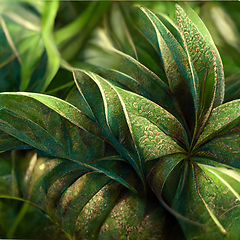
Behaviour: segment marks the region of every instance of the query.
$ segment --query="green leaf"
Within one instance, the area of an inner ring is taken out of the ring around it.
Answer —
[[[20,64],[22,64],[22,62],[17,49],[16,46],[15,46],[11,36],[8,30],[8,28],[3,18],[0,15],[0,25],[1,25],[3,30],[5,34],[5,36],[9,44],[9,45],[17,58]]]
[[[101,135],[99,127],[97,126],[95,122],[91,121],[86,115],[77,108],[66,102],[58,98],[41,94],[31,93],[17,93],[25,96],[35,99],[42,103],[46,106],[53,110],[63,117],[67,119],[78,127],[83,129],[90,133],[91,133],[101,138]]]
[[[225,237],[232,239],[236,238],[239,234],[239,230],[236,224],[240,209],[239,206],[239,195],[240,191],[239,186],[240,173],[238,169],[228,168],[223,165],[220,167],[205,165],[197,162],[205,162],[204,158],[198,158],[186,159],[181,162],[179,160],[184,159],[175,154],[175,158],[169,156],[160,160],[149,174],[148,178],[150,185],[160,200],[177,218],[182,228],[187,239],[191,239],[195,237],[202,239],[208,237],[221,239]]]
[[[180,121],[184,124],[186,124],[180,112],[178,104],[173,95],[169,87],[156,75],[140,63],[133,58],[119,51],[113,49],[111,50],[107,50],[109,54],[114,57],[113,65],[107,69],[105,68],[91,69],[91,71],[95,72],[104,78],[112,81],[110,82],[116,82],[118,86],[120,86],[126,89],[139,94],[153,101],[158,104],[164,108],[172,114]]]
[[[66,101],[78,108],[78,109],[92,119],[92,120],[96,121],[96,120],[88,104],[77,88],[73,88],[69,93],[66,99]]]
[[[113,4],[111,5],[111,9],[109,10],[109,14],[104,18],[105,27],[109,34],[114,46],[121,51],[128,54],[136,59],[138,59],[138,55],[135,44],[132,37],[133,32],[132,34],[130,27],[132,26],[129,24],[127,24],[124,14],[124,9],[127,8],[132,8],[131,4],[127,5],[126,2],[123,6],[119,1],[119,3]]]
[[[151,170],[148,175],[147,178],[150,185],[152,189],[155,193],[156,195],[163,204],[166,205],[165,201],[162,197],[162,193],[165,183],[166,185],[167,180],[171,175],[174,172],[175,177],[171,179],[172,181],[167,185],[171,186],[166,190],[165,191],[165,196],[164,196],[167,200],[170,199],[172,200],[175,194],[176,189],[178,184],[177,177],[180,174],[173,170],[178,168],[178,166],[182,164],[182,161],[186,158],[186,154],[171,154],[173,155],[168,155],[160,158],[160,159]]]
[[[26,149],[30,146],[21,141],[4,132],[0,131],[0,140],[1,138],[0,145],[0,151],[4,151],[20,149]]]
[[[208,30],[202,21],[199,17],[187,4],[182,2],[183,3],[179,3],[182,7],[187,15],[187,21],[193,22],[191,24],[191,25],[193,32],[194,30],[198,32],[197,37],[201,42],[201,40],[205,40],[211,53],[212,56],[213,54],[213,60],[215,60],[214,69],[216,85],[216,91],[214,103],[213,107],[216,107],[222,104],[224,96],[224,78],[223,67],[221,59],[218,51]],[[199,53],[203,58],[203,56],[200,51]],[[212,66],[208,66],[209,69]],[[185,33],[186,35],[187,37],[187,33]],[[198,63],[200,62],[198,59]],[[190,41],[189,44],[191,44]],[[204,42],[201,43],[204,44]]]
[[[104,152],[104,145],[103,140],[100,139],[101,135],[99,128],[96,123],[73,106],[66,102],[57,98],[39,94],[23,93],[13,94],[15,93],[5,94],[2,93],[0,97],[0,102],[3,102],[0,112],[0,128],[2,131],[8,133],[3,135],[7,139],[1,139],[0,145],[2,150],[9,149],[9,135],[10,135],[20,141],[14,144],[11,148],[17,147],[18,148],[26,146],[20,142],[25,143],[50,155],[68,159],[88,169],[98,170],[105,173],[108,176],[114,179],[118,179],[121,183],[134,191],[132,187],[124,181],[118,175],[113,172],[108,170],[108,166],[104,167],[94,163],[96,159],[103,156]],[[78,152],[80,148],[82,152]],[[7,141],[7,147],[5,145]]]
[[[40,32],[41,30],[40,24],[40,20],[39,16],[32,11],[25,7],[23,2],[15,1],[15,0],[10,2],[6,1],[1,1],[1,7],[0,14],[7,17],[19,25],[20,25],[29,30],[36,32]],[[41,5],[39,9],[39,14],[41,11]],[[38,3],[33,4],[36,6],[37,4]]]
[[[116,88],[121,97],[124,104],[130,121],[131,127],[135,141],[140,152],[144,160],[151,160],[159,157],[165,155],[183,151],[183,150],[173,139],[181,145],[186,139],[186,134],[182,126],[177,119],[160,106],[149,100],[131,92],[126,91],[119,88]]]
[[[142,163],[137,149],[134,141],[132,137],[132,133],[129,127],[129,121],[126,115],[125,116],[124,106],[122,101],[114,87],[114,86],[99,76],[90,72],[86,72],[74,71],[75,80],[79,91],[88,104],[97,122],[102,130],[102,134],[105,139],[110,142],[121,155],[128,160],[130,164],[134,167],[140,178],[143,180],[144,176],[143,175]]]
[[[1,130],[6,133],[31,146],[49,154],[55,156],[70,159],[74,161],[85,162],[90,162],[95,158],[102,155],[103,151],[99,151],[103,146],[102,140],[87,131],[96,132],[98,128],[95,127],[90,130],[90,126],[97,125],[89,118],[80,112],[73,106],[61,100],[51,97],[27,93],[17,94],[0,94],[1,109],[0,112]],[[1,147],[4,151],[4,139],[1,139]],[[78,151],[82,148],[81,152]],[[35,99],[41,99],[39,101]]]
[[[187,54],[178,41],[172,34],[157,17],[149,9],[140,8],[142,12],[146,15],[153,26],[155,31],[151,33],[156,36],[157,40],[159,54],[163,62],[163,66],[167,76],[170,88],[178,102],[190,128],[190,131],[192,131],[194,127],[197,108],[198,105],[197,84],[196,74],[194,70],[191,65],[191,63]],[[181,98],[181,94],[184,94],[185,98]],[[152,35],[149,36],[152,38]]]
[[[60,66],[60,56],[56,46],[53,40],[53,28],[55,20],[59,5],[59,1],[54,1],[52,2],[44,2],[44,5],[42,17],[42,38],[48,57],[48,63],[47,70],[45,74],[45,80],[43,85],[41,91],[44,92],[50,83],[57,72]]]
[[[197,75],[197,94],[199,98],[198,115],[198,122],[197,131],[204,126],[211,112],[212,108],[217,106],[222,103],[223,99],[224,89],[224,79],[223,68],[219,54],[210,36],[200,18],[196,15],[194,19],[194,24],[190,18],[179,5],[177,5],[176,20],[182,35],[184,39],[184,43],[191,59],[192,63]],[[189,12],[191,9],[185,5]],[[205,28],[206,32],[201,30]]]
[[[45,162],[38,167],[45,168],[44,173],[37,180],[32,182],[32,188],[30,192],[30,199],[47,211],[52,218],[71,236],[77,239],[81,238],[88,239],[96,239],[100,236],[105,239],[116,239],[120,236],[126,237],[128,235],[132,237],[139,236],[143,239],[147,239],[151,236],[159,237],[169,235],[168,229],[164,227],[170,223],[175,229],[177,235],[182,236],[181,231],[176,223],[159,204],[152,199],[146,200],[138,178],[127,164],[121,161],[117,161],[111,166],[125,179],[138,190],[138,193],[134,193],[123,187],[118,183],[98,172],[86,172],[86,170],[80,168],[74,163],[54,159]],[[111,161],[105,164],[111,163]]]
[[[170,219],[164,210],[160,206],[156,207],[152,201],[150,206],[138,195],[126,192],[123,196],[120,197],[110,213],[106,219],[101,229],[100,228],[99,236],[105,239],[143,239],[145,240],[153,238],[160,239],[164,239],[166,235],[175,239],[183,239],[183,236],[175,222],[174,219]],[[167,227],[169,223],[175,230],[172,236]]]
[[[224,133],[238,125],[240,122],[240,102],[239,100],[235,100],[221,105],[213,110],[209,119],[203,131],[198,140],[197,144],[199,145],[203,143],[212,139],[218,135]]]
[[[38,167],[45,168],[44,174],[38,179],[33,182],[30,192],[30,200],[37,204],[47,211],[62,227],[65,230],[70,234],[73,235],[77,220],[84,212],[85,205],[106,185],[111,182],[111,178],[99,172],[88,172],[84,169],[80,168],[78,164],[61,160],[50,160],[43,163],[44,165]],[[101,162],[101,166],[106,165],[116,172],[125,179],[129,172],[129,168],[127,164],[121,161],[114,161],[110,160],[105,163]],[[110,196],[114,200],[119,194],[116,192]],[[115,190],[119,188],[119,183],[115,182]]]
[[[20,43],[19,44],[19,50],[22,61],[21,72],[21,84],[20,88],[22,87],[21,91],[26,91],[27,87],[29,87],[29,83],[34,70],[36,69],[38,62],[43,54],[44,50],[44,48],[42,45],[41,35],[38,33],[34,33],[27,37]]]
[[[240,168],[239,156],[240,152],[240,140],[239,142],[240,137],[240,133],[239,126],[237,126],[226,133],[222,135],[220,135],[212,139],[211,141],[207,142],[201,146],[200,146],[198,150],[202,150],[206,153],[210,153],[211,156],[214,157],[216,162],[219,162],[233,167]]]

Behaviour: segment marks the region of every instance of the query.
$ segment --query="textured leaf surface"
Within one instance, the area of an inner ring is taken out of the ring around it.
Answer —
[[[1,104],[1,130],[23,142],[48,154],[64,158],[75,160],[82,162],[86,161],[89,162],[98,156],[102,156],[100,150],[104,143],[96,136],[87,132],[84,128],[80,128],[77,126],[83,125],[92,124],[92,120],[85,117],[80,111],[77,116],[78,110],[70,105],[60,100],[56,100],[60,105],[55,105],[57,112],[48,107],[42,103],[24,94],[1,94],[0,98]],[[46,97],[49,101],[48,104],[51,105],[51,97]],[[71,123],[68,119],[70,119],[77,124]],[[65,118],[58,114],[60,111]],[[43,102],[44,102],[45,97],[41,97]],[[78,151],[81,147],[81,152]]]
[[[91,71],[95,72],[103,77],[111,80],[121,84],[125,88],[142,95],[153,101],[163,107],[179,119],[182,120],[181,114],[179,112],[179,107],[170,90],[167,84],[163,82],[160,78],[146,67],[132,57],[117,50],[112,48],[104,50],[109,54],[104,58],[113,58],[112,62],[111,60],[112,65],[108,66],[109,69],[91,69]]]
[[[222,135],[220,135],[214,138],[210,141],[204,144],[200,147],[200,149],[209,153],[216,159],[215,161],[223,163],[233,167],[240,168],[239,156],[240,154],[240,131],[239,126],[237,126],[226,133]]]
[[[141,153],[144,160],[151,160],[158,157],[176,152],[183,151],[181,147],[175,142],[174,143],[173,139],[179,140],[180,145],[186,135],[183,128],[176,118],[169,113],[158,105],[151,101],[136,94],[117,88],[117,92],[118,91],[125,105],[126,110],[129,117],[130,122],[136,144]]]
[[[118,171],[120,175],[138,189],[138,193],[133,193],[101,173],[97,172],[86,172],[86,170],[79,168],[77,164],[55,159],[45,161],[39,168],[44,169],[44,174],[32,182],[32,187],[30,191],[30,200],[37,204],[47,211],[51,217],[63,227],[65,231],[76,238],[93,239],[97,239],[100,237],[106,239],[118,239],[119,235],[124,239],[128,239],[130,236],[134,238],[136,234],[143,239],[149,239],[149,237],[162,237],[169,234],[166,226],[170,221],[175,230],[173,237],[182,236],[181,230],[174,220],[155,202],[151,202],[151,205],[147,205],[146,200],[144,196],[138,179],[135,174],[132,174],[132,169],[125,163],[121,161],[116,161],[113,166]]]
[[[186,120],[191,129],[193,129],[197,110],[198,102],[197,88],[196,81],[197,81],[196,76],[195,70],[191,67],[189,59],[187,54],[178,41],[174,36],[166,27],[157,17],[157,16],[147,9],[141,8],[141,11],[146,15],[153,26],[155,31],[152,31],[150,35],[146,35],[152,39],[154,34],[157,38],[158,48],[159,54],[162,60],[164,69],[166,73],[171,90],[176,98],[180,106]],[[181,96],[182,93],[185,97],[183,99]],[[186,109],[186,105],[188,106]]]
[[[26,99],[30,98],[35,99],[46,106],[54,111],[80,128],[99,137],[101,137],[100,129],[99,128],[95,122],[88,118],[88,116],[77,108],[73,106],[67,102],[55,97],[45,95],[41,94],[31,93],[19,93],[15,95],[19,95],[25,96],[27,97]],[[14,95],[16,94],[12,93],[4,93],[7,94]]]
[[[104,141],[95,135],[102,136],[96,123],[76,108],[68,103],[56,98],[37,94],[21,93],[23,94],[1,94],[0,101],[3,103],[0,111],[1,115],[1,129],[5,138],[0,140],[2,150],[17,148],[15,149],[26,148],[26,144],[50,155],[68,159],[77,163],[84,167],[96,170],[97,169],[104,172],[109,176],[117,179],[126,186],[133,190],[133,188],[115,174],[102,166],[93,164],[97,158],[103,157],[104,151]],[[16,138],[15,143],[13,145],[9,142],[11,138]],[[6,146],[7,144],[11,146]]]
[[[88,72],[81,72],[79,71],[74,73],[76,83],[80,92],[87,102],[93,114],[101,128],[103,137],[112,144],[121,155],[129,161],[129,162],[134,168],[142,180],[144,178],[143,174],[142,163],[139,154],[138,150],[133,139],[131,130],[129,127],[127,116],[124,113],[124,109],[123,103],[119,97],[114,87],[108,82],[102,78],[95,74]]]
[[[223,104],[213,110],[211,115],[198,141],[198,145],[205,141],[210,140],[216,136],[227,131],[236,126],[240,123],[240,101],[238,100],[234,100],[234,101]]]
[[[197,94],[199,98],[198,115],[198,128],[205,124],[211,112],[212,108],[217,106],[223,101],[224,87],[224,79],[223,68],[220,57],[216,48],[209,34],[207,34],[207,30],[202,33],[200,29],[205,28],[203,23],[202,23],[200,17],[197,21],[197,14],[195,17],[195,25],[189,17],[179,5],[177,5],[176,18],[177,23],[185,40],[185,43],[187,50],[197,74]],[[206,38],[205,37],[201,34],[205,34]]]
[[[208,30],[202,21],[199,17],[187,4],[182,2],[180,4],[184,10],[187,15],[187,21],[188,21],[192,22],[190,26],[194,28],[190,30],[192,31],[196,31],[196,35],[194,40],[196,40],[196,38],[204,45],[205,40],[211,53],[210,56],[204,56],[210,58],[209,60],[215,62],[213,65],[216,84],[216,91],[214,103],[213,107],[217,107],[218,105],[222,104],[224,97],[224,88],[225,90],[224,81],[224,75],[222,62],[218,51]],[[198,54],[200,54],[201,55],[203,59],[199,58],[198,60],[199,64],[202,60],[203,62],[204,57],[201,52],[200,48]],[[186,39],[187,37],[187,32],[183,33],[186,34]],[[189,45],[191,45],[191,42],[188,42]],[[201,69],[199,69],[198,72],[201,72]],[[208,66],[208,68],[212,67],[213,66]],[[209,57],[213,55],[213,58]],[[194,36],[192,36],[189,38],[193,37],[194,39]],[[206,87],[205,90],[207,91]],[[188,24],[185,25],[188,26]],[[205,97],[207,97],[206,94]]]
[[[181,162],[177,161],[169,157],[159,161],[150,174],[148,178],[151,186],[160,200],[166,199],[168,205],[167,207],[177,218],[184,232],[187,239],[191,239],[196,236],[200,239],[216,237],[221,239],[224,237],[231,239],[237,238],[239,231],[237,224],[239,217],[239,183],[239,170],[227,169],[225,166],[219,167],[210,166],[202,164],[197,164],[187,159]],[[167,164],[169,171],[163,171],[162,168],[163,164]],[[193,160],[199,161],[198,159],[193,158]],[[202,158],[200,161],[205,161]]]

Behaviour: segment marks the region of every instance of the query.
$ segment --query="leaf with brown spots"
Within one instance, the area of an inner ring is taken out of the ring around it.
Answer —
[[[75,71],[74,74],[76,83],[80,93],[86,100],[94,116],[102,131],[102,134],[105,140],[111,143],[114,147],[133,167],[139,176],[144,182],[144,178],[142,162],[135,142],[132,135],[132,131],[129,127],[129,120],[125,113],[124,104],[115,88],[116,87],[103,78],[98,75],[91,72],[83,71]]]
[[[215,137],[226,132],[231,129],[240,124],[240,100],[234,100],[234,101],[226,103],[214,109],[213,110],[209,119],[203,131],[198,140],[197,145],[199,145],[214,138]]]
[[[153,190],[159,199],[172,214],[176,217],[184,232],[186,239],[191,239],[195,238],[204,239],[207,237],[222,239],[225,237],[232,239],[236,238],[239,234],[238,222],[240,210],[240,190],[239,186],[240,176],[240,170],[221,165],[217,163],[215,167],[214,161],[212,166],[199,163],[197,162],[205,162],[204,158],[192,158],[192,160],[177,155],[168,156],[160,159],[148,176],[148,180]]]

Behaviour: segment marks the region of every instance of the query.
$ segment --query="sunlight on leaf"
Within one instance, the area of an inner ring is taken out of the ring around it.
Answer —
[[[21,65],[22,63],[22,62],[19,55],[18,50],[16,48],[9,32],[6,24],[3,18],[0,15],[0,23],[7,39],[10,46],[18,60]]]

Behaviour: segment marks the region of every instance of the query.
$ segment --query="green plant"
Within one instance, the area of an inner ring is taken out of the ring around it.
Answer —
[[[240,146],[239,142],[240,106],[239,99],[222,105],[224,94],[224,79],[222,63],[218,52],[207,29],[195,12],[184,3],[177,6],[175,23],[164,15],[154,13],[143,7],[136,9],[137,28],[151,47],[150,51],[160,58],[159,73],[160,77],[132,57],[110,46],[103,50],[114,58],[115,69],[97,68],[91,67],[91,71],[74,69],[74,78],[77,89],[73,89],[65,101],[51,96],[33,93],[0,93],[0,151],[35,148],[41,161],[32,171],[31,178],[22,189],[22,193],[14,193],[12,197],[25,199],[47,213],[51,218],[66,234],[70,239],[231,239],[239,237],[239,208],[240,194],[239,183],[240,179],[239,160]],[[6,198],[9,194],[6,189],[1,192],[1,198]],[[155,61],[149,54],[149,61]]]

